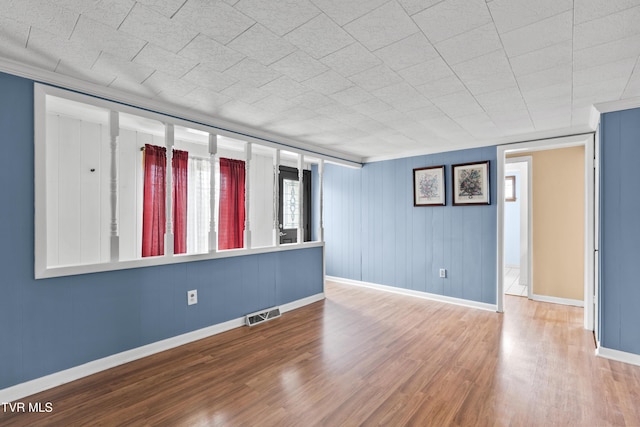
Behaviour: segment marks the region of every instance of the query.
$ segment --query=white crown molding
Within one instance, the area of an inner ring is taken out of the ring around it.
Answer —
[[[594,104],[594,108],[600,113],[605,113],[618,111],[631,109],[636,108],[640,108],[640,97],[634,97],[620,100],[598,103]]]
[[[167,102],[149,99],[135,94],[130,94],[118,89],[102,86],[72,77],[26,65],[0,56],[0,71],[10,74],[30,79],[40,83],[52,85],[128,105],[153,111],[185,120],[206,125],[221,131],[230,133],[234,137],[246,137],[275,144],[285,150],[294,151],[301,151],[314,157],[319,156],[328,161],[353,167],[360,167],[363,158],[328,149],[319,146],[301,142],[292,139],[214,117],[188,109],[177,107]]]
[[[636,354],[598,346],[598,347],[595,351],[596,356],[625,363],[633,365],[640,366],[640,355]]]
[[[342,278],[333,276],[326,276],[326,280],[348,285],[363,287],[392,293],[415,297],[429,300],[457,305],[469,308],[479,309],[489,311],[496,312],[497,306],[493,304],[484,303],[480,302],[441,295],[418,291],[390,286],[355,280]]]
[[[241,317],[225,322],[207,327],[116,354],[42,377],[0,390],[0,402],[11,402],[70,382],[108,369],[168,350],[202,339],[228,331],[245,325],[245,318]],[[281,313],[285,313],[324,299],[325,295],[324,292],[301,299],[280,306]]]

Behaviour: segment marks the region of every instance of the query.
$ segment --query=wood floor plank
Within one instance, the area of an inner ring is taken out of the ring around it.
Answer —
[[[525,298],[506,296],[504,314],[500,314],[327,282],[325,300],[288,313],[261,326],[239,328],[105,371],[24,399],[23,402],[52,402],[53,413],[0,413],[0,426],[97,425],[244,426],[310,426],[405,425],[428,426],[640,426],[640,367],[594,357],[593,335],[583,329],[581,308],[529,301]]]

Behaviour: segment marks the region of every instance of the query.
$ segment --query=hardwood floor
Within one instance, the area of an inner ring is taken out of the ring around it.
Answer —
[[[230,426],[243,425],[328,426],[374,425],[465,426],[543,426],[558,425],[577,426],[640,425],[640,367],[594,357],[593,335],[582,329],[582,309],[530,301],[522,297],[505,297],[505,315],[328,282],[325,300],[285,314],[280,318],[252,328],[243,327],[140,360],[22,399],[23,402],[52,402],[52,413],[0,414],[0,425],[38,426],[113,425]]]

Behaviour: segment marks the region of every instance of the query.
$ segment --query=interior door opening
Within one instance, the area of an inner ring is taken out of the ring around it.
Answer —
[[[303,170],[303,185],[302,198],[300,197],[298,184],[299,180],[299,173],[297,168],[284,166],[280,166],[279,181],[279,207],[278,212],[280,244],[297,243],[297,236],[298,232],[300,215],[302,210],[303,237],[303,241],[311,241],[311,171],[307,170]]]

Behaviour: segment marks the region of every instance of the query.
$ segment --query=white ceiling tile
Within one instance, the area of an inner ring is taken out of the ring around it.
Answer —
[[[413,15],[442,1],[443,0],[398,0],[407,13],[409,15]]]
[[[372,95],[358,86],[351,86],[351,87],[341,91],[335,93],[330,96],[333,99],[337,101],[341,104],[346,106],[350,106],[362,103],[374,98]]]
[[[88,49],[101,50],[130,61],[145,45],[145,41],[136,37],[114,29],[106,25],[85,17],[81,15],[70,38],[71,41],[87,46]]]
[[[396,71],[424,62],[437,58],[439,54],[421,32],[419,32],[392,44],[375,51],[374,54],[384,61],[387,66]]]
[[[491,16],[484,0],[448,0],[437,4],[427,9],[412,16],[413,19],[432,43],[437,43],[462,33],[492,22]]]
[[[432,99],[431,101],[442,111],[450,117],[454,118],[479,113],[483,113],[484,111],[471,94],[467,91],[462,91]]]
[[[314,110],[326,105],[333,103],[334,101],[328,97],[319,93],[315,92],[308,92],[293,99],[292,102],[297,105]]]
[[[342,26],[360,17],[382,5],[389,0],[352,0],[348,1],[340,0],[313,0],[315,5],[319,7],[324,12],[334,21],[338,24]]]
[[[557,107],[563,105],[569,105],[572,100],[573,87],[571,82],[565,82],[549,86],[534,89],[530,89],[526,91],[522,90],[522,94],[527,104],[528,108],[535,110],[539,110],[549,106]]]
[[[491,23],[453,37],[436,44],[437,49],[447,63],[451,65],[469,60],[497,50],[502,50],[502,44],[500,39],[493,24]]]
[[[32,28],[29,37],[27,48],[31,50],[45,54],[53,58],[64,60],[68,65],[72,65],[76,67],[88,69],[94,64],[100,53],[98,50],[88,49],[80,43],[72,42],[50,33],[36,28]]]
[[[457,76],[444,77],[446,78],[436,80],[420,85],[416,86],[416,89],[428,98],[433,98],[461,91],[466,88]]]
[[[227,46],[252,58],[265,65],[269,65],[279,60],[293,52],[295,48],[292,44],[274,34],[266,28],[259,24],[256,24],[227,44]]]
[[[511,67],[503,51],[497,51],[454,65],[452,67],[458,77],[464,82],[470,81],[492,76],[496,74],[506,74],[511,73]]]
[[[179,55],[194,61],[205,63],[212,68],[221,72],[240,62],[246,56],[219,43],[206,35],[200,34],[192,40],[181,50],[179,51]]]
[[[255,107],[262,109],[266,111],[275,112],[281,112],[295,107],[295,105],[290,101],[276,95],[272,94],[252,104]]]
[[[185,46],[197,35],[197,32],[190,29],[190,27],[169,19],[163,15],[140,4],[136,4],[119,28],[120,31],[130,34],[163,47],[168,50],[176,53]]]
[[[12,44],[18,47],[26,48],[27,40],[30,30],[30,25],[0,16],[0,41],[1,45]]]
[[[233,122],[240,123],[245,125],[261,127],[270,122],[276,117],[275,113],[268,112],[248,104],[238,101],[231,101],[218,107],[216,113],[221,118]]]
[[[185,0],[136,0],[137,2],[146,6],[155,11],[160,13],[169,18],[171,18],[180,8],[185,2]],[[96,1],[102,1],[100,0],[93,0]]]
[[[609,0],[605,1],[599,0],[574,0],[574,7],[575,23],[579,24],[599,18],[637,6],[640,6],[640,0]]]
[[[559,84],[572,83],[572,70],[571,63],[550,69],[518,77],[518,83],[522,91],[525,92],[534,89],[542,88]]]
[[[294,121],[306,121],[315,117],[319,115],[315,111],[302,107],[297,106],[293,108],[285,111],[284,116],[289,120]]]
[[[260,87],[261,89],[286,99],[292,99],[309,91],[310,89],[287,76],[283,76]]]
[[[351,106],[352,109],[362,114],[369,116],[379,113],[391,110],[392,108],[390,105],[376,98]]]
[[[415,110],[409,111],[405,113],[406,116],[415,121],[421,123],[426,121],[430,119],[437,118],[444,116],[444,114],[436,106],[432,104],[432,105]]]
[[[97,72],[104,75],[111,75],[120,79],[118,86],[131,83],[141,83],[154,72],[153,68],[121,59],[108,53],[102,52],[91,68]]]
[[[497,73],[476,78],[465,80],[465,84],[468,90],[475,96],[504,89],[516,87],[518,84],[512,72],[507,72],[505,73]]]
[[[88,68],[83,68],[72,64],[68,64],[63,60],[61,60],[55,70],[55,72],[64,75],[79,79],[80,80],[89,82],[104,86],[110,86],[108,85],[116,79],[112,74],[102,74]]]
[[[148,43],[132,61],[137,63],[159,70],[168,75],[175,77],[180,77],[196,66],[198,61],[173,53],[155,45],[155,44]]]
[[[237,83],[219,92],[222,94],[228,96],[233,99],[244,103],[251,104],[256,102],[268,96],[270,93],[264,90],[250,85],[242,82]]]
[[[571,108],[562,107],[561,108],[553,109],[537,112],[533,112],[531,113],[534,124],[537,130],[557,129],[561,129],[569,127],[571,123]]]
[[[281,73],[290,77],[299,82],[312,78],[328,70],[326,66],[319,61],[312,58],[307,54],[297,49],[296,51],[274,63],[269,67]]]
[[[580,24],[576,25],[574,31],[574,49],[578,50],[629,37],[640,34],[640,27],[638,23],[640,20],[640,6],[629,9],[600,18]]]
[[[466,130],[475,137],[480,139],[493,138],[503,136],[503,133],[486,113],[480,113],[457,118],[456,121],[462,128]]]
[[[572,108],[572,119],[571,126],[584,126],[589,125],[592,111],[592,106],[581,108]]]
[[[3,0],[0,4],[3,18],[7,18],[33,26],[68,39],[71,34],[78,18],[78,14],[70,10],[63,7],[59,7],[55,2],[44,0]]]
[[[193,108],[198,111],[210,114],[213,113],[218,114],[222,106],[231,101],[231,99],[215,91],[204,89],[199,89],[192,92],[188,98],[188,104]]]
[[[622,95],[623,98],[635,97],[640,96],[640,67],[636,67],[629,80],[626,86]]]
[[[572,62],[572,41],[567,41],[518,56],[510,58],[510,62],[515,75],[520,76],[547,69],[556,67],[560,65]]]
[[[377,65],[381,64],[381,61],[377,58],[359,43],[354,43],[322,58],[321,61],[326,65],[343,76],[348,77],[355,74],[369,69]]]
[[[491,113],[513,111],[526,110],[526,104],[518,87],[510,87],[502,90],[490,92],[475,96],[478,103],[487,111]]]
[[[399,111],[404,112],[410,111],[432,106],[432,104],[419,92],[412,86],[404,82],[385,87],[374,91],[373,94]]]
[[[423,84],[448,77],[452,77],[454,75],[450,68],[441,58],[438,58],[433,60],[427,61],[399,71],[398,73],[409,83],[415,86],[423,85]]]
[[[620,99],[629,81],[629,76],[625,77],[609,78],[595,82],[582,85],[575,85],[573,91],[573,104],[592,104],[600,102],[614,101]]]
[[[371,91],[391,85],[402,81],[402,77],[384,65],[378,66],[354,75],[350,77],[351,81],[352,81],[362,88],[368,91]]]
[[[150,77],[145,80],[142,84],[152,89],[155,93],[159,94],[159,98],[164,100],[171,101],[175,98],[181,98],[194,90],[197,86],[191,83],[163,73],[156,70]]]
[[[419,30],[412,20],[397,2],[391,1],[344,26],[344,29],[371,51],[387,46],[418,32]]]
[[[267,2],[263,0],[242,0],[235,4],[235,8],[259,22],[277,35],[282,36],[287,33],[317,16],[321,12],[312,3],[307,0],[291,0],[271,2]]]
[[[172,20],[176,21],[193,30],[198,31],[206,35],[225,45],[253,25],[255,21],[243,14],[224,2],[211,0],[188,0],[173,17]]]
[[[61,6],[82,15],[117,29],[134,6],[135,0],[56,0],[55,3],[57,6]]]
[[[313,90],[325,95],[329,95],[343,90],[353,85],[351,81],[343,77],[337,73],[331,70],[303,82],[303,84]]]
[[[128,94],[134,94],[146,98],[153,98],[156,94],[152,89],[143,85],[136,81],[138,79],[131,80],[128,76],[122,75],[124,76],[119,76],[114,80],[110,83],[109,87],[125,92]]]
[[[588,48],[574,51],[573,58],[574,70],[578,70],[617,61],[629,57],[638,57],[640,54],[640,35],[633,36],[616,40]]]
[[[284,38],[306,52],[315,59],[319,59],[344,47],[354,42],[353,38],[331,20],[325,14],[320,14],[315,18],[287,34]]]
[[[0,57],[10,59],[22,63],[49,71],[54,71],[59,62],[59,58],[54,58],[42,52],[36,52],[25,47],[24,44],[15,42],[10,38],[0,37]]]
[[[207,65],[203,64],[199,64],[182,77],[186,81],[205,87],[217,92],[221,91],[230,86],[236,83],[238,79],[232,75],[219,73],[219,72]]]
[[[501,38],[508,56],[513,57],[517,56],[553,45],[564,41],[571,40],[573,36],[572,12],[568,11],[554,16],[524,27],[502,34]]]
[[[580,86],[587,85],[614,79],[621,78],[628,80],[632,73],[637,61],[637,58],[627,58],[622,60],[580,70],[574,71],[573,76],[573,80],[574,86]]]
[[[535,130],[533,123],[527,110],[510,110],[512,111],[496,112],[489,112],[489,115],[494,123],[507,135],[532,132]]]
[[[254,60],[246,58],[225,71],[224,75],[234,80],[240,80],[253,86],[259,87],[281,76],[281,74],[271,69],[266,67]]]
[[[572,9],[573,7],[573,0],[538,0],[534,1],[526,0],[492,0],[488,5],[495,24],[500,33],[504,33],[518,28],[523,27]]]
[[[467,131],[463,129],[460,125],[448,116],[440,116],[427,119],[422,122],[427,125],[428,125],[429,129],[438,135],[450,140],[461,137],[470,137]]]

